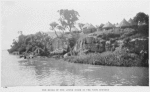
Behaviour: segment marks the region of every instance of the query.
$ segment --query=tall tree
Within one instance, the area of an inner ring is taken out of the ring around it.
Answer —
[[[78,20],[79,14],[78,12],[74,10],[62,9],[60,10],[58,10],[58,12],[60,16],[59,20],[58,20],[62,26],[63,27],[66,29],[68,29],[71,35],[74,35],[72,33],[72,29],[74,26],[77,20]],[[69,41],[68,46],[71,53],[73,52],[73,48],[72,50],[73,47],[71,45],[70,40],[73,39],[73,38],[69,39],[68,38],[68,43]]]
[[[69,32],[71,32],[72,27],[74,27],[75,22],[78,20],[79,14],[78,12],[74,10],[62,9],[60,10],[58,10],[58,11],[60,15],[60,16],[59,20],[63,27],[64,25],[67,29],[68,27]]]
[[[85,25],[82,23],[78,23],[78,25],[80,29],[81,30],[83,29],[81,28]]]
[[[53,23],[50,23],[50,27],[52,27],[50,29],[54,31],[55,31],[56,36],[59,37],[55,29],[58,25],[59,24],[55,22],[51,22]]]
[[[142,12],[138,12],[140,13],[137,13],[135,17],[133,19],[136,23],[140,22],[142,23],[146,22],[144,23],[149,24],[149,16],[146,14]]]

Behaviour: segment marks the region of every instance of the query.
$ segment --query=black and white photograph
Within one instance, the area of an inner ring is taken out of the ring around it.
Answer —
[[[59,87],[68,86],[74,87],[78,86],[83,87],[89,87],[91,86],[100,88],[101,87],[115,86],[120,87],[128,86],[137,87],[142,87],[149,88],[149,1],[141,0],[128,0],[130,1],[124,0],[81,0],[43,0],[38,1],[30,0],[24,0],[19,1],[11,0],[10,1],[2,0],[0,5],[1,9],[1,79],[1,87],[5,88],[14,87],[38,86],[43,87],[51,87],[55,86]]]

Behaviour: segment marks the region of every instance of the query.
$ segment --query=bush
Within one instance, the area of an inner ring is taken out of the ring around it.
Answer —
[[[31,51],[32,52],[36,53],[37,50],[40,50],[38,54],[37,52],[38,55],[47,56],[49,55],[49,52],[47,51],[51,50],[52,37],[51,39],[50,35],[49,37],[47,33],[38,32],[35,34],[26,35],[20,34],[17,40],[14,40],[11,47],[8,51],[10,53],[14,53],[12,52],[18,51],[20,54],[25,53],[29,53],[29,55]],[[50,46],[47,46],[48,45]]]
[[[86,55],[75,56],[71,56],[67,58],[64,59],[68,61],[70,62],[77,63],[91,64],[96,65],[100,65],[115,66],[147,66],[145,63],[144,65],[141,59],[137,54],[131,53],[127,53],[126,51],[122,50],[123,51],[109,52],[104,52],[100,54],[101,53],[90,53]]]
[[[123,39],[121,38],[126,38],[134,35],[138,32],[132,29],[128,29],[130,28],[123,30],[126,32],[122,34],[120,38]]]
[[[113,29],[100,31],[95,34],[99,34],[97,36],[103,39],[108,40],[112,38],[125,38],[136,34],[138,32],[131,28],[126,28],[124,29]]]
[[[138,27],[138,32],[141,34],[145,34],[143,35],[149,36],[149,25],[143,25]]]

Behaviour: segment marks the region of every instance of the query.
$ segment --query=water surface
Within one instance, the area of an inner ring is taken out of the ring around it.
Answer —
[[[58,60],[45,58],[38,58],[30,60],[27,60],[21,59],[17,56],[11,55],[6,51],[2,51],[2,61],[1,66],[2,64],[1,82],[3,87],[8,86],[58,86],[122,86],[148,86],[149,84],[149,76],[148,71],[149,69],[145,67],[125,67],[105,66],[96,65],[80,64],[70,63],[62,60]]]

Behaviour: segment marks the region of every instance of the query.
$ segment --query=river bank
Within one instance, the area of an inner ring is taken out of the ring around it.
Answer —
[[[107,66],[111,66],[128,67],[136,67],[134,66],[141,67],[149,67],[149,63],[147,59],[143,59],[143,57],[141,57],[141,56],[134,53],[130,53],[126,52],[125,48],[124,51],[122,48],[121,52],[117,51],[113,52],[109,51],[101,53],[90,53],[78,55],[66,56],[64,57],[63,55],[59,55],[45,56],[37,56],[29,55],[25,56],[21,55],[17,55],[21,58],[24,58],[26,60],[35,59],[39,61],[42,60],[49,60],[54,59],[52,60],[67,62],[83,64],[100,65]]]
[[[148,61],[142,61],[142,59],[138,56],[134,54],[127,54],[123,56],[124,55],[118,55],[117,57],[117,55],[113,53],[105,52],[106,53],[96,54],[94,53],[85,55],[75,56],[70,56],[65,58],[64,60],[68,61],[69,62],[75,63],[88,64],[97,65],[112,66],[128,67],[136,67],[134,66],[143,67],[149,67]]]
[[[95,65],[116,66],[123,66],[130,67],[134,66],[147,67],[149,66],[149,59],[148,44],[149,38],[147,32],[148,34],[148,25],[143,25],[145,26],[140,26],[136,28],[123,28],[125,29],[117,28],[111,29],[105,30],[105,29],[91,33],[87,34],[85,34],[82,32],[69,34],[65,33],[60,37],[52,38],[45,33],[39,32],[35,34],[31,35],[23,35],[23,34],[19,36],[19,41],[14,41],[12,48],[8,50],[9,53],[17,55],[20,55],[20,57],[24,57],[24,59],[29,59],[38,56],[54,58],[60,59],[58,58],[64,58],[65,61],[77,63],[91,64]],[[67,36],[72,35],[71,38]]]

